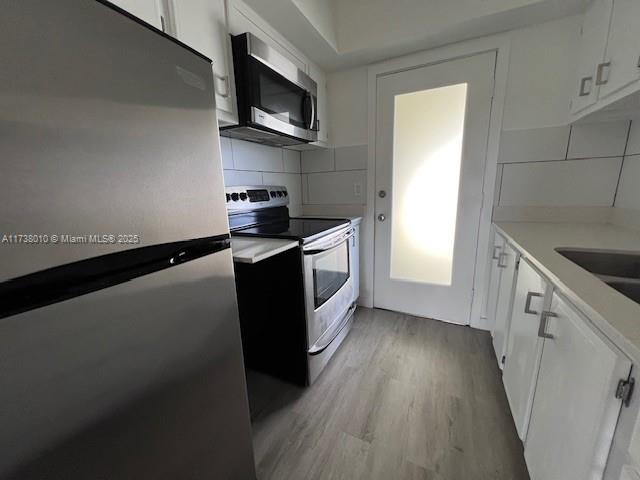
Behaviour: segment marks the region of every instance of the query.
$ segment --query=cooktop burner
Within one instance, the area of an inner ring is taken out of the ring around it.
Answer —
[[[294,218],[296,217],[269,223],[265,223],[251,227],[233,231],[231,235],[238,236],[255,236],[271,238],[289,238],[299,240],[306,243],[318,237],[322,236],[349,225],[349,220],[341,219]]]

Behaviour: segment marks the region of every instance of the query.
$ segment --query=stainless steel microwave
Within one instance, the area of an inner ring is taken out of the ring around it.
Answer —
[[[251,33],[232,36],[233,58],[239,121],[238,125],[221,127],[221,135],[277,146],[283,146],[314,142],[318,139],[317,98],[317,83],[288,59]]]

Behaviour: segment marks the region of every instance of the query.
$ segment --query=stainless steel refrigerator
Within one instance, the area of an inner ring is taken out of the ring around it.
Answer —
[[[229,242],[211,64],[208,59],[104,3],[94,0],[11,0],[3,3],[0,18],[0,479],[255,479],[231,251]]]

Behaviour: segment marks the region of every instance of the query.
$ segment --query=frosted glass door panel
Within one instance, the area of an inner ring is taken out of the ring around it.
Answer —
[[[462,148],[466,105],[467,83],[395,95],[392,199],[391,278],[401,280],[451,286]]]

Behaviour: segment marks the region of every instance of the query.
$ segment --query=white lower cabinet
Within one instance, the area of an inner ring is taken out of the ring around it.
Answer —
[[[543,340],[538,334],[541,314],[545,306],[545,297],[549,286],[547,281],[523,258],[519,264],[509,331],[503,379],[505,389],[518,434],[522,441],[526,438],[542,350]]]
[[[525,444],[525,458],[532,480],[589,480],[602,479],[607,462],[622,403],[616,396],[619,381],[628,378],[632,363],[593,328],[588,320],[579,313],[562,297],[554,292],[549,311],[543,315],[540,334],[545,336],[529,427]]]
[[[505,244],[502,250],[498,256],[497,264],[497,268],[501,270],[496,305],[495,321],[492,333],[493,337],[493,343],[496,355],[500,368],[503,368],[505,359],[506,343],[510,320],[513,296],[513,290],[520,254],[508,244]]]
[[[505,239],[494,230],[490,265],[489,269],[490,273],[485,314],[487,319],[488,325],[490,325],[492,331],[495,324],[495,319],[500,280],[502,270],[498,265],[499,257],[503,250],[506,242]]]

